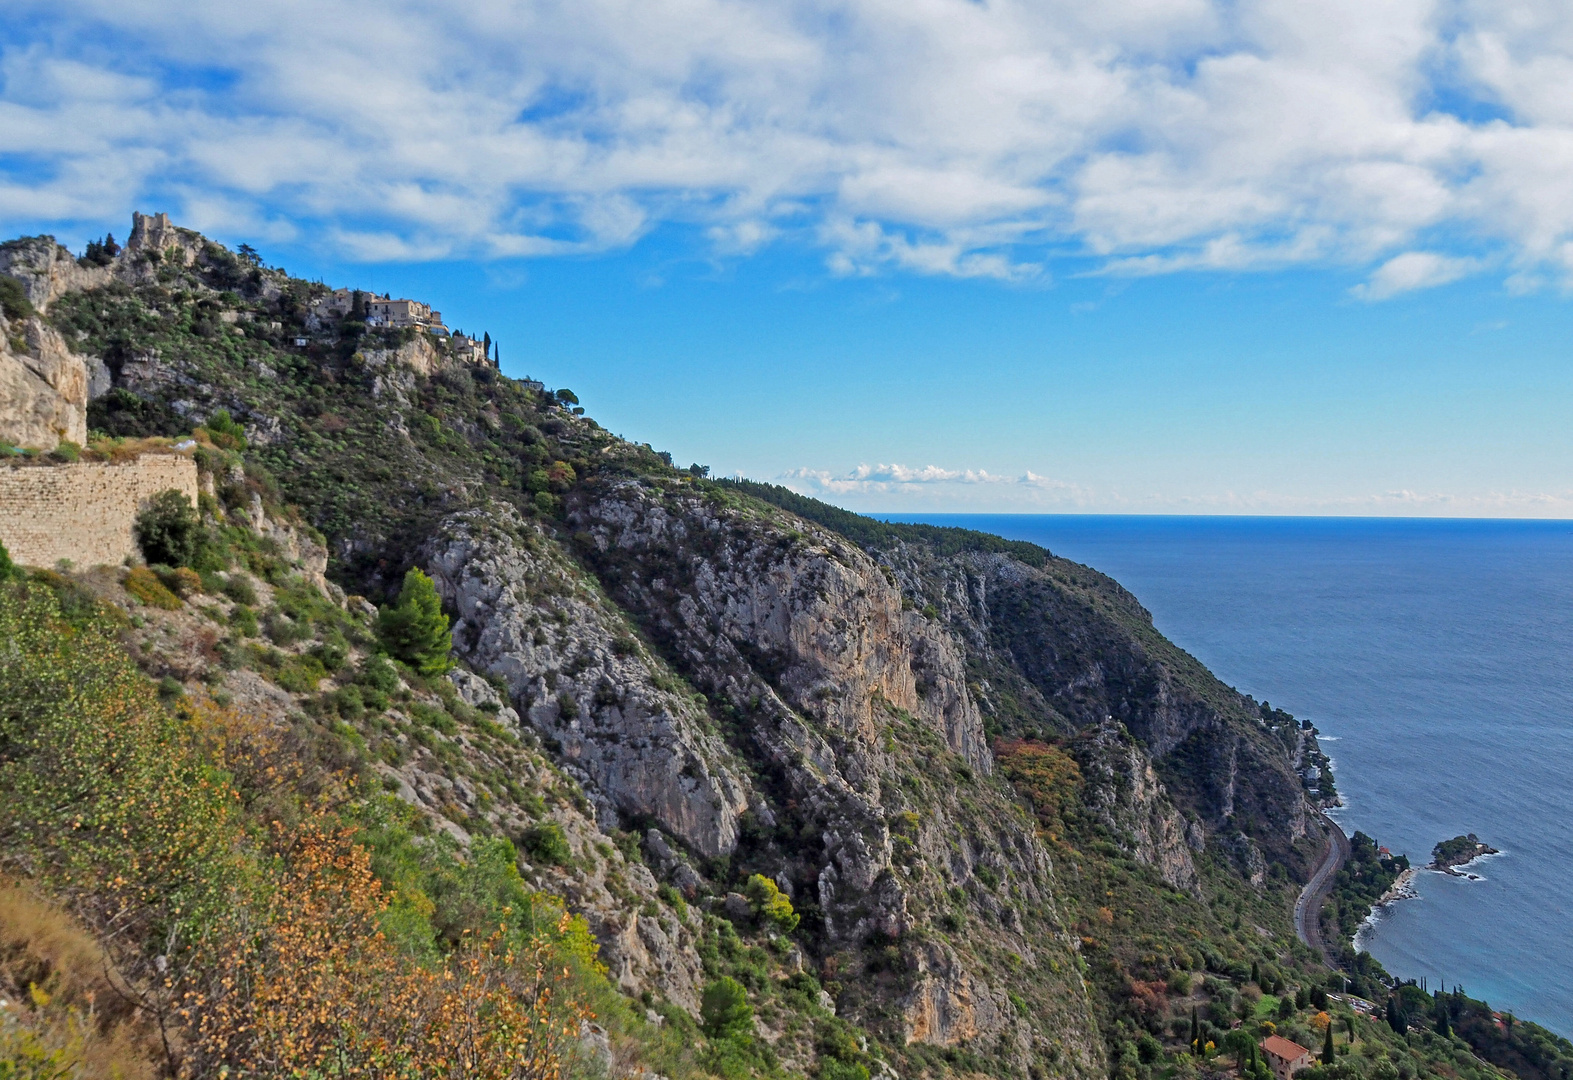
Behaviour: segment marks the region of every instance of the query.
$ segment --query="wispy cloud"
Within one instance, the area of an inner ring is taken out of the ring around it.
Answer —
[[[1089,486],[1028,471],[1017,474],[992,473],[984,469],[892,464],[862,464],[845,472],[798,467],[775,478],[797,492],[865,510],[931,512],[1020,512],[1338,515],[1359,516],[1520,517],[1573,518],[1573,489],[1554,491],[1497,490],[1451,493],[1399,489],[1357,494],[1292,494],[1267,490],[1183,494],[1131,493]]]
[[[1477,266],[1473,259],[1447,257],[1433,252],[1415,251],[1402,253],[1382,264],[1372,275],[1368,282],[1354,287],[1350,292],[1358,298],[1373,301],[1385,300],[1400,293],[1430,288],[1450,283],[1468,275]]]
[[[1080,505],[1093,494],[1075,484],[1028,471],[1020,474],[1006,475],[970,468],[955,469],[932,465],[915,467],[898,464],[864,464],[842,473],[806,468],[793,469],[776,478],[800,493],[823,496],[915,495],[925,500],[950,499],[962,504],[977,502]]]
[[[0,219],[97,227],[138,207],[172,209],[198,226],[286,220],[362,259],[543,256],[624,248],[664,224],[689,228],[720,257],[743,257],[783,238],[821,246],[835,274],[902,272],[1016,280],[1042,278],[1046,258],[1070,254],[1114,274],[1315,264],[1378,268],[1357,294],[1372,301],[1500,265],[1519,289],[1573,277],[1573,108],[1563,90],[1573,70],[1573,17],[1551,0],[1304,4],[1298,0],[1108,0],[1099,4],[854,0],[477,1],[398,0],[373,8],[346,0],[258,0],[241,8],[186,0],[12,0],[0,56]]]

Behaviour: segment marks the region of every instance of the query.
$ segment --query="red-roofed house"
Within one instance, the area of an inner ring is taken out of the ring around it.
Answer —
[[[1314,1064],[1314,1056],[1312,1051],[1292,1041],[1273,1034],[1262,1041],[1261,1046],[1265,1059],[1277,1080],[1290,1080],[1294,1073]]]

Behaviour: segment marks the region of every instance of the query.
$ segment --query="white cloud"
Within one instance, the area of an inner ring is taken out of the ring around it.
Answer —
[[[1523,284],[1573,279],[1573,105],[1562,89],[1573,75],[1573,16],[1559,0],[1334,0],[1310,6],[1299,0],[1106,0],[1098,5],[946,0],[481,0],[457,6],[426,0],[258,0],[243,7],[176,0],[12,0],[0,81],[0,216],[37,222],[120,223],[131,208],[203,209],[217,221],[300,221],[305,235],[340,238],[361,258],[501,257],[619,249],[665,223],[691,226],[723,255],[744,256],[786,236],[821,244],[835,273],[909,272],[1016,279],[1042,277],[1046,252],[1077,254],[1114,273],[1316,264],[1381,266],[1360,294],[1373,299],[1499,264]]]
[[[1373,301],[1384,300],[1400,293],[1439,286],[1461,279],[1474,268],[1474,262],[1468,259],[1447,257],[1431,252],[1413,251],[1398,255],[1381,265],[1371,276],[1369,282],[1352,288],[1351,293],[1359,298]]]
[[[1071,508],[1084,506],[1094,495],[1078,485],[1027,471],[1020,475],[1004,475],[981,469],[953,469],[932,465],[913,467],[897,464],[864,464],[842,473],[804,468],[794,469],[776,478],[801,494],[834,499],[849,498],[863,506],[870,497],[879,502],[892,495],[925,505],[947,504],[959,508],[986,506],[1025,509]]]
[[[1130,494],[1114,489],[1100,489],[1031,472],[1009,475],[978,469],[951,469],[933,465],[914,467],[897,464],[863,464],[844,472],[806,468],[792,469],[775,479],[796,492],[869,512],[1089,513],[1148,514],[1267,514],[1352,516],[1526,518],[1573,518],[1573,489],[1558,491],[1494,490],[1452,493],[1403,489],[1349,494],[1286,493],[1277,491]]]

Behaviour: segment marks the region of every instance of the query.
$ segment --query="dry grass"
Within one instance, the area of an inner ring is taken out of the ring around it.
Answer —
[[[181,599],[166,588],[155,573],[146,567],[136,567],[128,573],[123,583],[127,593],[149,606],[167,610],[177,610],[183,605]]]
[[[131,462],[146,453],[172,453],[175,440],[164,437],[142,438],[111,438],[95,440],[82,452],[82,459],[119,464]]]
[[[0,999],[6,1003],[0,1014],[0,1062],[8,1058],[23,1064],[47,1061],[54,1067],[49,1076],[151,1080],[160,1075],[160,1045],[154,1026],[139,1013],[100,944],[62,910],[23,887],[0,883]]]

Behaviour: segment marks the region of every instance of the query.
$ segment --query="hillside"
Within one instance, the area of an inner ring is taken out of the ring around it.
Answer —
[[[98,1026],[155,1074],[282,1076],[351,1060],[332,1074],[457,1075],[772,1076],[1186,1076],[1223,1067],[1222,1046],[1266,1019],[1309,1041],[1329,979],[1294,937],[1288,911],[1322,839],[1311,780],[1326,763],[1308,726],[1233,691],[1159,633],[1138,601],[1109,578],[1036,547],[962,530],[880,524],[766,484],[713,480],[597,426],[570,391],[507,377],[448,338],[325,312],[326,290],[154,219],[140,218],[129,242],[75,256],[45,237],[0,244],[6,295],[0,367],[29,389],[28,407],[0,413],[28,469],[186,449],[200,472],[194,546],[179,558],[142,549],[155,568],[43,568],[5,586],[10,681],[0,752],[0,866],[33,914],[109,960],[132,1007]],[[180,843],[109,829],[91,841],[47,802],[52,777],[67,775],[116,823],[174,790],[177,834],[198,837],[184,892],[169,885]],[[559,1036],[534,1044],[538,1057],[491,1071],[436,1053],[476,1001],[469,1023],[499,1025],[523,1001]],[[1361,1075],[1498,1075],[1363,1021],[1349,1068]],[[143,794],[118,805],[119,768],[94,758],[52,764],[12,746],[75,746],[93,716],[136,746]],[[0,897],[0,973],[18,994],[67,972]],[[426,576],[452,626],[435,654],[412,651],[386,613],[418,611]],[[80,1015],[36,997],[20,1039],[68,1041]],[[47,703],[89,667],[112,691],[65,716]],[[243,941],[249,981],[212,983]],[[405,989],[379,1005],[345,971]],[[295,1041],[299,1015],[354,1004]],[[141,917],[123,924],[115,898],[134,885]],[[339,927],[320,941],[284,933],[293,924]],[[333,937],[358,944],[353,958],[322,952]],[[287,959],[310,978],[283,994]],[[441,977],[470,989],[444,998]]]

